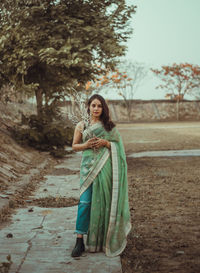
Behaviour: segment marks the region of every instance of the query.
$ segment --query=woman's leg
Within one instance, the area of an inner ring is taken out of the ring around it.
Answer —
[[[83,238],[83,234],[87,234],[89,225],[90,217],[91,200],[92,196],[92,185],[81,195],[80,200],[78,206],[78,211],[77,215],[76,228],[77,237],[76,244],[72,252],[72,257],[77,257],[81,256],[82,252],[86,251],[85,250],[85,248]]]
[[[90,217],[91,202],[92,194],[92,185],[90,185],[86,191],[80,196],[80,200],[78,205],[78,209],[76,225],[76,229],[77,237],[83,237],[83,234],[87,234],[89,225]]]

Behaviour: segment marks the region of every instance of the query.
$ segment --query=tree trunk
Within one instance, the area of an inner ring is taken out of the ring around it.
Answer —
[[[35,92],[37,107],[37,113],[38,117],[41,117],[42,116],[43,100],[43,94],[42,89],[37,89]]]
[[[126,108],[127,112],[128,122],[132,121],[131,120],[131,105],[130,101],[127,100],[126,103]]]
[[[45,107],[47,107],[49,102],[49,99],[46,93],[45,94]]]
[[[176,112],[177,117],[177,121],[179,121],[179,114],[180,104],[180,100],[179,97],[176,104],[177,108],[176,106],[177,110],[177,114]]]

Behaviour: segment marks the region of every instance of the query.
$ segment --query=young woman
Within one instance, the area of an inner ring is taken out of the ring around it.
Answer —
[[[90,125],[86,128],[84,122],[79,122],[75,129],[72,147],[74,151],[83,151],[80,174],[80,199],[78,207],[78,211],[76,225],[76,229],[77,237],[76,244],[72,252],[72,257],[79,257],[85,250],[83,235],[87,233],[87,240],[88,250],[91,252],[104,251],[106,255],[112,257],[120,254],[124,249],[126,245],[126,238],[131,228],[128,198],[127,171],[126,157],[120,135],[116,128],[114,123],[110,120],[108,107],[103,97],[99,95],[95,94],[88,100],[88,112],[90,115]]]

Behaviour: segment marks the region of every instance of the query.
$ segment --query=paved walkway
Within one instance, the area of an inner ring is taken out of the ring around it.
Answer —
[[[180,156],[178,157],[189,156],[200,156],[200,149],[191,149],[189,150],[169,150],[163,151],[165,150],[159,151],[149,151],[133,153],[128,156],[130,157],[136,158],[141,157],[175,157]]]
[[[83,273],[104,273],[108,272],[115,273],[122,273],[121,268],[120,257],[109,258],[103,253],[90,253],[86,251],[81,257],[75,259],[71,257],[71,252],[74,246],[76,238],[74,231],[77,210],[77,206],[58,208],[44,208],[30,205],[25,208],[18,209],[13,216],[11,224],[0,231],[0,262],[6,262],[6,257],[9,253],[11,256],[12,264],[9,272],[12,273]],[[46,180],[41,182],[40,188],[37,191],[30,199],[34,198],[49,197],[70,197],[79,198],[79,179],[80,153],[74,155],[66,157],[61,165],[57,165],[55,173],[59,173],[58,168],[61,174],[67,169],[73,171],[71,175],[52,175],[46,176]]]

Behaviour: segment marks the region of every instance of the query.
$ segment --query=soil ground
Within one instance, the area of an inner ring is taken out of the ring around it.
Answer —
[[[124,252],[121,257],[123,273],[153,273],[158,272],[167,273],[171,272],[190,273],[195,273],[200,272],[200,167],[200,157],[183,157],[135,158],[127,157],[129,184],[129,195],[131,215],[131,219],[133,228],[128,237],[128,243]],[[200,149],[200,123],[171,123],[137,124],[122,124],[118,126],[124,141],[127,154],[142,151],[182,149]]]

